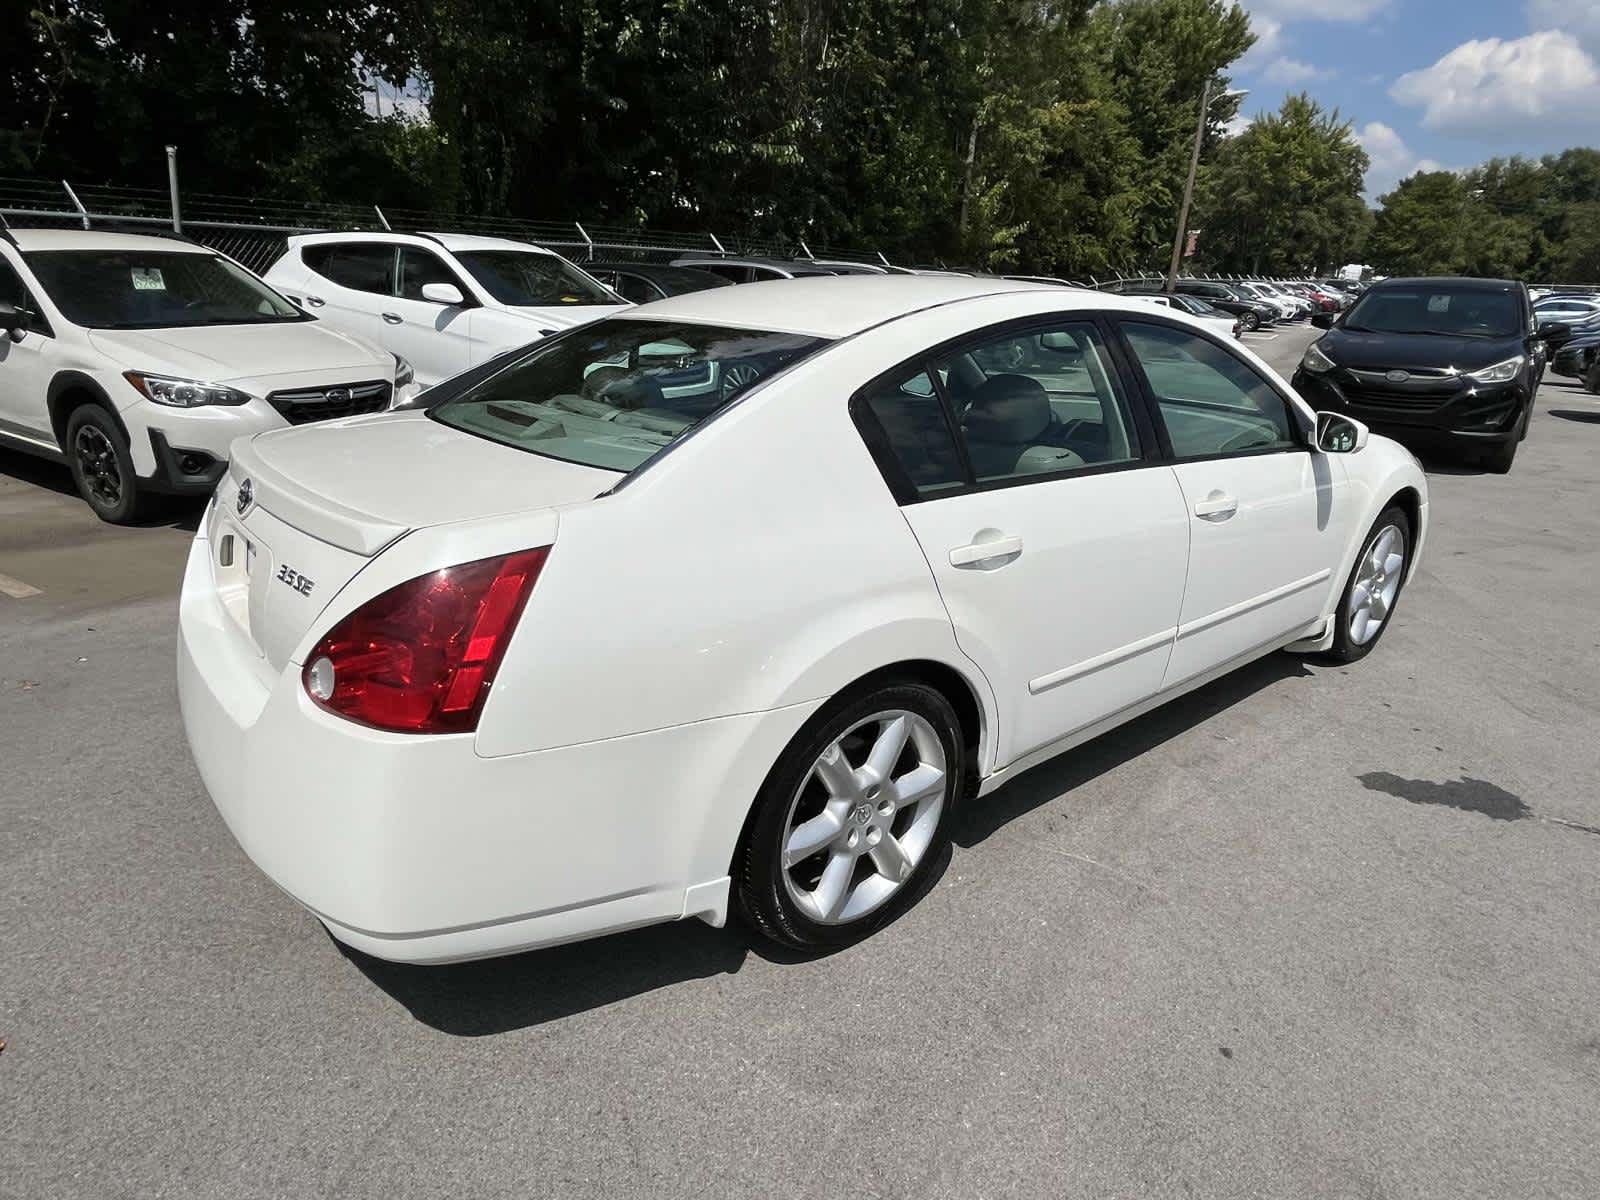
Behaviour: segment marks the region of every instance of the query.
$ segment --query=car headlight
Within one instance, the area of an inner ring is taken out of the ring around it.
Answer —
[[[1528,361],[1526,357],[1520,355],[1480,370],[1468,373],[1468,378],[1480,383],[1492,384],[1509,382],[1516,378]]]
[[[1314,374],[1320,374],[1325,373],[1335,368],[1337,364],[1320,348],[1320,343],[1314,343],[1306,349],[1301,364],[1302,369]]]
[[[415,375],[414,367],[405,358],[398,354],[393,354],[396,366],[395,372],[394,387],[398,389],[414,383]]]
[[[233,388],[199,381],[128,370],[123,376],[132,386],[148,399],[156,403],[177,408],[191,408],[209,405],[243,405],[251,399],[248,394]]]

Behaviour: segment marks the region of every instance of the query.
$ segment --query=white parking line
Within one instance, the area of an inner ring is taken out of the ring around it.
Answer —
[[[1242,336],[1255,341],[1265,341],[1276,340],[1280,335],[1276,333],[1245,332]]]
[[[0,592],[14,599],[24,599],[43,594],[42,590],[6,575],[0,573]]]

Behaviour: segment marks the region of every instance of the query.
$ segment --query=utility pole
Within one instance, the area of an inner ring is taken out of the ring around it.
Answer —
[[[1208,77],[1204,85],[1190,163],[1173,248],[1171,262],[1165,289],[1167,295],[1174,293],[1186,238],[1188,221],[1200,154],[1207,123],[1212,83]]]

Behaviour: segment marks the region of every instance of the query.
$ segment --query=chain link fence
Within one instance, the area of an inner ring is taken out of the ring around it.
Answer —
[[[580,262],[603,259],[665,261],[686,253],[784,258],[813,257],[879,264],[881,256],[860,250],[715,233],[690,233],[413,210],[292,201],[221,194],[106,185],[73,186],[69,181],[0,176],[0,214],[11,227],[80,227],[183,236],[228,255],[259,275],[284,252],[287,238],[297,234],[334,231],[379,231],[475,234],[535,243]]]

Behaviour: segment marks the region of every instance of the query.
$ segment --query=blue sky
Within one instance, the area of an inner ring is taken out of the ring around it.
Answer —
[[[1259,42],[1233,70],[1234,87],[1250,89],[1242,110],[1245,117],[1278,108],[1287,93],[1304,90],[1351,122],[1373,162],[1366,183],[1373,199],[1418,169],[1466,168],[1493,156],[1536,155],[1576,145],[1600,146],[1600,0],[1237,0],[1250,14]]]

